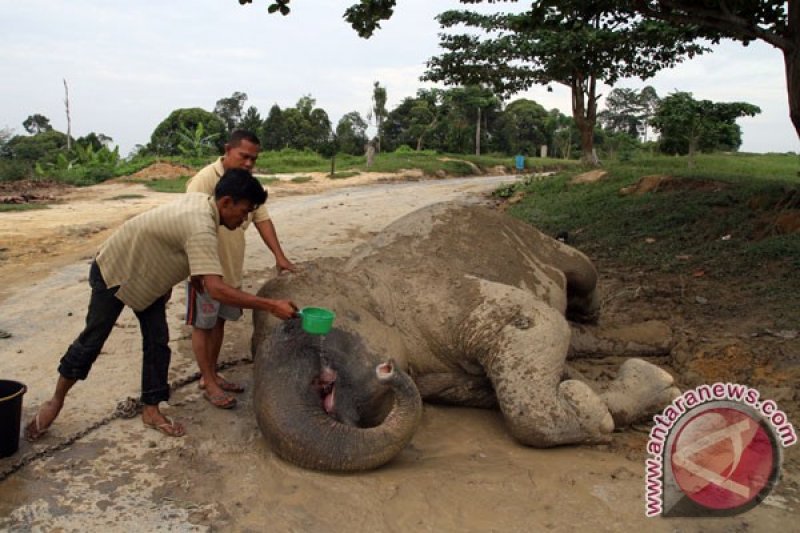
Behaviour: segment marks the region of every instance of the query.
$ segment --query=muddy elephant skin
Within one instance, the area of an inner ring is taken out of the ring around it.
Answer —
[[[652,334],[626,336],[624,344],[606,336],[600,344],[590,329],[581,330],[579,346],[571,346],[573,335],[568,319],[594,319],[597,315],[596,269],[584,254],[503,213],[475,205],[444,203],[426,207],[395,221],[345,258],[325,258],[304,264],[301,273],[277,276],[267,282],[258,294],[275,298],[291,298],[300,305],[327,307],[337,313],[335,328],[320,348],[319,339],[304,334],[292,321],[285,324],[263,312],[254,312],[255,391],[258,422],[275,450],[290,461],[313,468],[337,470],[373,468],[393,458],[408,441],[419,418],[419,399],[455,405],[499,408],[511,434],[521,443],[536,447],[607,441],[612,430],[670,402],[677,392],[668,373],[640,359],[628,359],[604,391],[576,378],[564,379],[568,353],[604,351],[627,356],[625,347],[633,347],[639,356],[652,340]]]

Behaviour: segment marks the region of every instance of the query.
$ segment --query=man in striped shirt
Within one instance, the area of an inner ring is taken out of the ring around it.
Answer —
[[[188,284],[186,323],[192,326],[192,346],[201,374],[200,387],[205,389],[204,397],[218,408],[233,408],[238,400],[228,392],[243,392],[241,385],[228,381],[217,372],[217,363],[223,342],[225,322],[229,320],[238,320],[242,313],[241,308],[216,301],[210,295],[200,293]],[[251,222],[275,257],[278,273],[284,270],[295,271],[295,266],[286,257],[279,242],[275,228],[264,203],[257,207],[242,225],[232,231],[222,226],[218,230],[219,259],[222,267],[224,281],[229,285],[237,288],[241,288],[245,251],[245,231]],[[224,156],[202,169],[187,182],[187,192],[201,192],[211,195],[221,176],[229,169],[244,169],[252,172],[260,150],[260,143],[257,135],[245,130],[234,130],[226,144]]]
[[[160,412],[159,403],[169,398],[168,370],[171,355],[165,309],[173,286],[190,276],[195,287],[221,302],[245,308],[265,310],[284,320],[296,315],[297,307],[289,300],[275,300],[256,296],[227,285],[223,280],[218,254],[217,229],[220,225],[232,230],[241,225],[252,211],[266,201],[266,193],[260,183],[246,170],[230,170],[219,181],[213,197],[200,193],[186,194],[176,201],[145,212],[124,223],[101,247],[90,269],[89,282],[92,290],[84,330],[69,347],[60,362],[58,379],[53,397],[42,405],[33,419],[25,427],[25,438],[35,441],[45,433],[62,409],[67,393],[77,381],[85,379],[124,307],[130,306],[139,320],[143,341],[142,388],[143,424],[170,436],[182,436],[185,432],[183,425],[170,419]]]

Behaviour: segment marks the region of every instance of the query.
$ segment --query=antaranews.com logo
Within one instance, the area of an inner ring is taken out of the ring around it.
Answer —
[[[770,492],[778,481],[782,458],[782,449],[797,443],[797,435],[786,415],[773,400],[761,400],[758,390],[744,385],[729,383],[716,383],[712,385],[701,385],[682,394],[653,419],[655,423],[648,436],[645,484],[646,515],[672,517],[729,516],[744,512],[759,504]]]

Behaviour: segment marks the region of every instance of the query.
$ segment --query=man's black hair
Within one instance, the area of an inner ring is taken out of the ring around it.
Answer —
[[[253,204],[254,208],[265,203],[267,199],[267,192],[260,183],[249,171],[242,169],[228,169],[222,176],[216,186],[214,195],[217,200],[225,196],[229,196],[236,202],[243,200],[248,200]]]
[[[232,132],[228,140],[227,144],[231,147],[235,147],[239,145],[242,141],[247,141],[256,145],[260,145],[260,141],[256,135],[256,134],[248,130],[241,129],[237,129]]]

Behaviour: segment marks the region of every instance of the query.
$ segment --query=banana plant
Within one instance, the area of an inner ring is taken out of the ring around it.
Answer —
[[[179,139],[178,148],[183,155],[190,157],[202,157],[208,154],[212,149],[212,141],[219,137],[218,133],[205,135],[205,129],[203,123],[198,123],[194,131],[181,124],[177,133]]]

